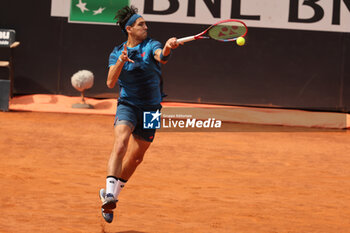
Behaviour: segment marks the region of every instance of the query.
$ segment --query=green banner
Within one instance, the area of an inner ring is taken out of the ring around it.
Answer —
[[[69,21],[72,22],[82,22],[101,23],[105,23],[110,24],[117,22],[114,19],[117,11],[125,6],[130,4],[130,0],[71,0],[71,5]]]

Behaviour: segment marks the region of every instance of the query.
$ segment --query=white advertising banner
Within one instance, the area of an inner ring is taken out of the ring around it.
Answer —
[[[225,19],[239,19],[245,22],[249,28],[250,27],[288,29],[325,31],[346,32],[350,32],[350,0],[128,0],[123,0],[128,4],[133,5],[139,9],[139,13],[148,21],[159,22],[184,23],[195,24],[212,24]],[[94,23],[93,16],[103,14],[103,10],[107,11],[111,7],[120,6],[120,0],[111,0],[107,1],[95,0],[52,0],[51,16],[71,18],[74,11],[74,18],[80,18],[91,13],[88,19],[89,23]],[[102,23],[111,24],[110,20]],[[101,23],[101,16],[100,19],[95,23]],[[110,4],[104,6],[104,2]],[[81,12],[81,16],[75,15]]]

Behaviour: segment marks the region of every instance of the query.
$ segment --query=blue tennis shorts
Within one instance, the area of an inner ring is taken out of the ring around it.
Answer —
[[[127,125],[131,128],[133,136],[138,139],[150,142],[154,141],[153,140],[155,135],[156,129],[143,129],[143,111],[156,111],[161,109],[162,107],[161,105],[143,106],[142,107],[134,105],[128,102],[119,100],[118,102],[116,114],[115,116],[114,127],[122,124]]]

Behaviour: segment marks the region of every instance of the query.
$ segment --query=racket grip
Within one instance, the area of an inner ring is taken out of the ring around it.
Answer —
[[[183,43],[195,40],[195,36],[187,36],[189,37],[185,37],[178,39],[177,38],[177,43],[181,43],[182,42]]]

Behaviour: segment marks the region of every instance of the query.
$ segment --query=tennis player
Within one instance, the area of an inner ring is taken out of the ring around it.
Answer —
[[[107,86],[112,89],[118,81],[120,92],[114,124],[115,141],[108,163],[106,185],[106,189],[100,189],[100,198],[102,202],[102,215],[108,224],[113,221],[113,211],[116,207],[118,200],[118,195],[132,175],[137,167],[142,161],[145,153],[154,139],[155,133],[155,129],[143,129],[143,111],[156,111],[161,109],[161,102],[163,97],[162,88],[160,63],[166,64],[171,54],[171,51],[179,46],[175,38],[168,39],[164,47],[159,42],[148,37],[146,22],[141,15],[137,14],[137,8],[127,6],[117,12],[115,19],[117,19],[117,24],[127,36],[127,41],[116,47],[110,55],[109,62],[109,71],[107,79]]]

